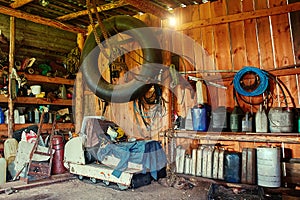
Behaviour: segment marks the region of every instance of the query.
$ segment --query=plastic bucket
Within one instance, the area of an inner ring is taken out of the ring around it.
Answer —
[[[32,92],[33,95],[37,95],[41,93],[41,86],[39,85],[33,85],[31,86],[30,87],[30,88]]]
[[[65,172],[66,170],[66,169],[63,164],[64,154],[64,146],[63,137],[60,135],[54,135],[52,139],[52,149],[56,150],[53,156],[52,167],[52,174],[61,174]]]
[[[206,107],[204,106],[200,108],[193,108],[191,109],[192,117],[193,126],[193,130],[200,131],[207,131],[208,129],[208,111]]]
[[[258,184],[259,186],[270,187],[280,187],[281,183],[281,179],[280,160],[280,149],[278,148],[261,147],[257,148],[257,172]]]

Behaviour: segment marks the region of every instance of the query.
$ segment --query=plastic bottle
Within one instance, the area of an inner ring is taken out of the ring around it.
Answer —
[[[262,132],[266,133],[268,130],[268,121],[266,113],[264,108],[261,103],[259,109],[257,112],[255,118],[255,124],[256,132]]]
[[[39,111],[36,107],[34,110],[34,121],[36,124],[39,123],[40,120]]]
[[[14,112],[14,122],[15,124],[19,124],[20,122],[19,110],[17,109],[15,109]]]
[[[5,122],[5,120],[4,113],[1,107],[0,108],[0,124],[4,124]]]
[[[242,130],[242,121],[243,113],[240,107],[239,106],[235,106],[231,114],[230,115],[230,128],[232,132],[238,132]]]

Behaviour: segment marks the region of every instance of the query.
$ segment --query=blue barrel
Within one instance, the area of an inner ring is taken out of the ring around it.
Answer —
[[[241,154],[237,152],[226,152],[224,160],[224,179],[226,182],[235,183],[240,183],[241,179]]]
[[[195,107],[191,109],[192,118],[193,126],[193,130],[198,131],[206,131],[208,130],[209,122],[209,113],[210,111],[209,106],[205,105],[204,105],[200,107]]]

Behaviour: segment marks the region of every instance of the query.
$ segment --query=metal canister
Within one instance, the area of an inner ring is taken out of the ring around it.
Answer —
[[[294,113],[292,109],[293,108],[285,107],[286,108],[280,107],[273,107],[275,108],[271,108],[268,114],[270,130],[272,132],[293,132],[294,117]]]
[[[53,156],[52,167],[52,174],[61,174],[65,172],[66,170],[63,163],[64,155],[64,146],[63,137],[60,135],[54,135],[52,139],[52,149],[56,150]]]
[[[240,132],[242,129],[242,123],[243,113],[242,109],[239,106],[235,106],[231,114],[230,115],[230,128],[232,132]]]

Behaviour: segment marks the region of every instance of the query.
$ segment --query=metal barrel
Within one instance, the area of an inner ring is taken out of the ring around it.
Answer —
[[[52,165],[52,174],[61,174],[65,172],[66,170],[66,169],[63,164],[64,154],[64,146],[63,137],[60,135],[54,135],[52,139],[52,149],[56,150],[53,156]]]

